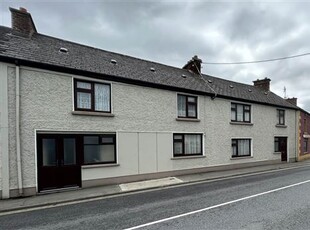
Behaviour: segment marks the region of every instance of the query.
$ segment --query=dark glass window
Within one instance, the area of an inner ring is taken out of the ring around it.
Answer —
[[[181,118],[197,118],[197,97],[193,96],[183,95],[178,94],[177,99],[178,113],[178,117]]]
[[[104,134],[102,135],[86,135],[83,137],[84,151],[84,164],[89,164],[116,163],[116,135],[114,134]]]
[[[82,81],[83,80],[76,80],[74,81],[75,103],[75,110],[84,111],[109,112],[108,113],[112,112],[111,111],[111,85],[109,84],[98,83]]]
[[[308,138],[304,138],[303,147],[303,152],[306,153],[308,152]]]
[[[173,137],[173,152],[175,157],[182,156],[202,155],[202,134],[174,134]]]
[[[238,157],[251,156],[251,139],[232,139],[232,157]]]
[[[239,104],[235,103],[231,103],[231,121],[236,122],[243,122],[250,123],[251,121],[251,106],[249,105]]]

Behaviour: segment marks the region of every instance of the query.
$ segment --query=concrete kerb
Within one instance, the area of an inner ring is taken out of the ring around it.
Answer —
[[[271,173],[271,172],[287,170],[306,167],[310,167],[310,162],[296,162],[288,164],[278,164],[272,166],[277,166],[276,168],[268,169],[258,169],[263,167],[259,166],[248,168],[244,168],[241,170],[252,169],[256,169],[256,171],[245,172],[241,173],[236,172],[228,175],[216,176],[209,178],[195,179],[191,181],[184,181],[178,184],[166,185],[134,190],[130,191],[108,192],[105,194],[101,194],[84,197],[78,197],[70,199],[64,200],[56,200],[42,203],[25,205],[25,206],[12,207],[5,209],[0,210],[0,216],[26,211],[31,211],[40,209],[45,208],[50,208],[69,205],[72,204],[87,202],[104,199],[107,199],[119,196],[135,194],[143,192],[154,191],[161,189],[167,189],[175,187],[180,187],[194,184],[207,183],[240,177]],[[30,198],[17,198],[13,200],[21,200],[28,199]],[[180,176],[177,178],[188,177],[191,175],[185,175],[184,176]],[[2,202],[10,202],[10,200],[6,200]],[[239,171],[237,170],[226,170],[229,171]],[[207,174],[211,172],[206,173],[198,173],[201,174]],[[48,196],[49,194],[43,195]],[[225,172],[224,170],[220,172]],[[0,202],[1,205],[1,199]]]

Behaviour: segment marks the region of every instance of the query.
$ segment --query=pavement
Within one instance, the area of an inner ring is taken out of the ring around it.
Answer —
[[[153,180],[142,181],[123,184],[112,185],[88,188],[82,188],[74,190],[70,190],[54,193],[39,194],[35,196],[30,197],[14,198],[6,200],[0,200],[0,215],[10,212],[42,207],[47,206],[53,206],[70,204],[72,202],[81,201],[85,201],[97,198],[126,194],[139,191],[143,191],[153,189],[158,189],[171,186],[179,186],[196,183],[200,183],[217,180],[223,180],[227,178],[239,177],[256,174],[262,174],[280,170],[288,170],[296,168],[306,167],[310,167],[310,160],[306,161],[289,163],[280,163],[271,165],[267,165],[244,168],[229,170],[208,172],[202,173],[185,175],[174,177],[169,177]]]

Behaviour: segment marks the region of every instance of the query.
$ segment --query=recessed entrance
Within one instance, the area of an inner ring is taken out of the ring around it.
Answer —
[[[38,187],[39,191],[63,188],[81,186],[81,158],[81,154],[79,152],[81,148],[78,144],[77,137],[74,135],[65,135],[39,134],[37,137],[38,180]]]
[[[275,137],[275,152],[280,152],[281,154],[281,161],[287,161],[287,137]]]

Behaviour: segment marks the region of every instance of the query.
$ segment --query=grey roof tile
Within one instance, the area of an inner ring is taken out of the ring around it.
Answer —
[[[253,86],[235,82],[207,75],[202,76],[207,80],[212,80],[212,83],[207,83],[198,76],[186,70],[136,58],[91,47],[36,33],[30,38],[19,36],[13,33],[14,31],[10,28],[0,26],[0,56],[46,64],[102,74],[150,83],[166,86],[170,86],[182,89],[192,90],[205,93],[214,94],[210,87],[220,96],[261,103],[297,109],[298,107],[290,104],[282,98],[271,92],[266,95],[264,91]],[[63,53],[58,50],[62,47],[68,49],[68,53]],[[116,60],[117,64],[110,63],[112,59]],[[154,68],[155,72],[150,71],[150,68]],[[181,77],[184,73],[187,77],[185,78]],[[229,88],[231,84],[235,88]],[[253,92],[248,92],[250,88]]]

